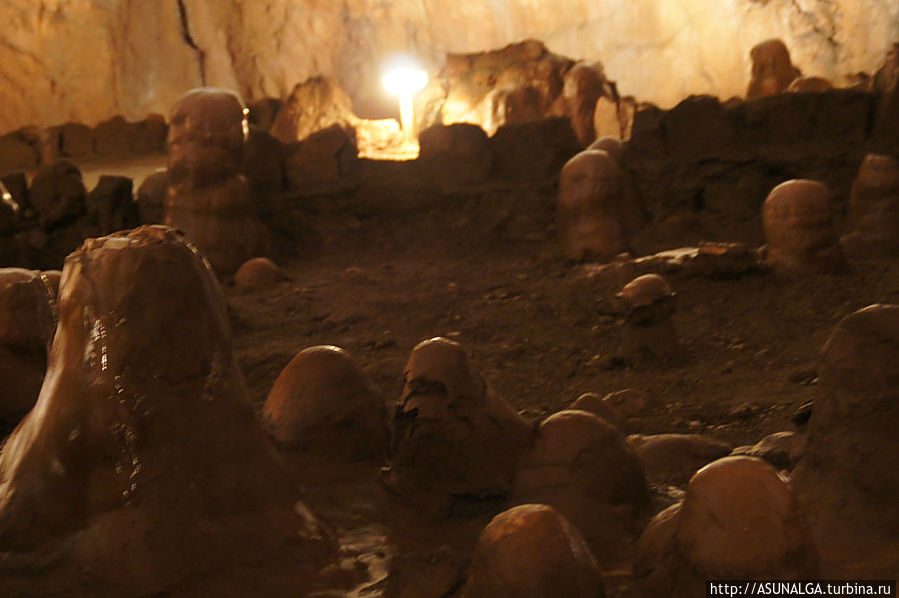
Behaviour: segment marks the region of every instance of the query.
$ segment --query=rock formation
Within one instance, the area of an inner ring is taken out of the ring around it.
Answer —
[[[746,94],[747,99],[754,99],[777,94],[786,91],[792,81],[801,75],[800,71],[794,67],[790,59],[790,54],[785,44],[779,39],[770,39],[754,46],[750,52],[752,63],[752,76]]]
[[[763,226],[768,245],[766,261],[777,271],[792,273],[833,273],[845,267],[845,259],[834,230],[830,190],[820,181],[801,179],[788,181],[777,186],[770,192],[763,206]]]
[[[621,356],[628,361],[637,362],[656,359],[665,361],[673,359],[682,353],[672,319],[676,306],[676,296],[666,279],[657,274],[647,274],[636,278],[623,287],[616,297],[621,301],[625,311],[622,332]]]
[[[892,365],[899,356],[899,306],[891,304],[875,304],[846,316],[836,326],[822,349],[818,374],[820,390],[815,399],[805,450],[794,474],[794,482],[815,526],[823,530],[842,529],[853,533],[895,538],[899,532],[899,509],[894,498],[899,490],[899,479],[893,474],[899,466],[899,453],[894,429],[899,417],[896,371]]]
[[[628,201],[634,199],[625,192],[625,175],[615,159],[603,150],[589,150],[580,153],[567,162],[561,173],[556,214],[563,252],[568,259],[579,260],[590,258],[608,260],[622,253],[630,252],[630,223],[626,217]]]
[[[439,501],[455,498],[480,498],[501,497],[509,491],[517,460],[532,436],[531,426],[503,400],[491,394],[481,378],[469,363],[464,351],[458,343],[444,338],[434,338],[418,344],[411,353],[403,373],[403,390],[394,415],[390,467],[384,477],[387,484],[405,496],[428,495]]]
[[[256,207],[246,180],[240,173],[247,125],[241,101],[235,94],[223,90],[203,88],[187,92],[172,108],[168,140],[168,188],[164,212],[164,223],[183,230],[208,260],[219,276],[231,275],[249,258],[265,254],[269,244],[268,233],[256,215]]]
[[[235,573],[247,562],[299,568],[292,582],[315,590],[318,570],[335,559],[333,546],[301,503],[288,475],[254,417],[242,373],[234,360],[224,298],[211,271],[183,236],[165,227],[146,227],[87,242],[66,260],[59,303],[60,324],[51,348],[48,371],[36,406],[9,438],[0,455],[0,550],[17,556],[19,567],[43,568],[49,553],[57,564],[52,576],[75,570],[78,579],[93,584],[98,594],[110,587],[131,595],[169,591],[187,582],[200,583],[209,572],[238,593],[248,591],[248,581]]]
[[[262,416],[266,430],[279,444],[292,449],[323,456],[351,460],[382,459],[388,446],[388,433],[386,409],[380,394],[354,359],[341,348],[330,346],[313,346],[300,351],[281,372],[265,402]]]
[[[510,500],[512,504],[537,503],[551,505],[583,533],[600,562],[615,561],[626,557],[637,530],[638,521],[648,501],[648,490],[642,467],[620,431],[596,415],[585,411],[565,410],[552,415],[540,424],[535,440],[520,459]]]
[[[845,252],[851,256],[891,256],[899,253],[899,162],[890,155],[867,154],[861,165],[850,194],[847,218],[847,233],[839,240]]]
[[[241,266],[234,275],[234,284],[236,288],[247,290],[258,290],[268,288],[276,284],[284,279],[283,271],[273,262],[267,258],[260,257],[250,259]]]
[[[640,538],[634,563],[633,595],[642,598],[664,597],[685,598],[704,594],[707,580],[742,579],[793,580],[814,579],[818,573],[818,554],[799,503],[783,478],[766,462],[749,457],[728,457],[709,464],[694,475],[689,484],[683,501],[659,513],[647,527]]]
[[[514,507],[494,517],[481,534],[474,552],[467,582],[461,594],[463,598],[535,598],[543,596],[563,596],[573,598],[601,598],[605,596],[602,575],[594,557],[579,531],[551,506],[537,504],[527,504]]]
[[[713,6],[697,0],[612,4],[570,0],[501,4],[430,0],[417,5],[394,0],[341,1],[303,11],[291,0],[273,0],[234,4],[208,0],[184,0],[179,3],[137,3],[125,1],[63,3],[47,0],[7,0],[0,9],[10,43],[0,50],[0,69],[7,84],[0,92],[0,132],[31,124],[44,126],[73,121],[92,125],[117,114],[136,121],[151,113],[164,113],[184,90],[200,86],[228,87],[249,100],[287,97],[295,85],[317,74],[335,77],[350,94],[361,117],[386,116],[372,113],[389,106],[379,87],[381,62],[397,50],[416,54],[437,72],[447,53],[475,53],[532,37],[544,40],[554,52],[590,61],[602,61],[606,71],[624,93],[668,107],[690,94],[710,93],[725,98],[743,94],[749,72],[748,51],[755,43],[773,36],[785,41],[802,70],[835,79],[861,71],[873,72],[899,34],[899,8],[890,2],[859,3],[848,0],[762,3],[746,0]]]

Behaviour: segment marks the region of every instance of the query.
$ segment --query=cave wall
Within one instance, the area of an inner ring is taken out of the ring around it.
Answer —
[[[861,71],[873,72],[893,41],[899,40],[899,4],[893,0],[635,0],[498,0],[471,2],[456,0],[4,0],[0,5],[0,21],[5,24],[0,44],[0,133],[30,124],[44,126],[72,120],[92,124],[118,113],[134,121],[150,113],[166,114],[174,99],[189,88],[205,84],[233,88],[249,99],[286,96],[295,84],[317,74],[334,75],[353,97],[361,116],[382,116],[392,105],[379,89],[379,59],[397,51],[413,51],[433,68],[439,68],[446,52],[472,52],[498,47],[525,38],[543,39],[552,52],[601,62],[622,93],[670,107],[689,94],[707,93],[724,98],[744,94],[749,72],[748,51],[757,42],[770,37],[783,38],[802,72],[836,79]]]

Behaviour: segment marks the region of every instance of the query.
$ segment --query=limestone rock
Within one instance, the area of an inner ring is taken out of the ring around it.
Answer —
[[[186,93],[173,107],[168,136],[168,187],[164,211],[164,223],[184,231],[209,261],[220,276],[232,275],[248,258],[266,254],[270,241],[268,231],[258,218],[255,203],[246,180],[240,173],[243,156],[246,126],[242,103],[237,95],[222,89],[199,88]]]
[[[115,116],[98,124],[93,131],[94,143],[94,151],[100,156],[120,156],[130,153],[132,145],[132,138],[135,132],[135,127],[121,116]]]
[[[88,217],[102,236],[117,231],[131,228],[139,224],[138,206],[133,197],[133,181],[128,177],[109,175],[101,175],[96,187],[87,194],[86,202]]]
[[[161,224],[164,217],[164,208],[169,184],[167,172],[164,168],[155,171],[146,177],[138,189],[136,199],[140,222],[144,224]]]
[[[263,130],[268,131],[272,128],[276,117],[284,102],[277,98],[267,97],[247,102],[247,107],[249,111],[248,116],[249,123]]]
[[[254,125],[250,125],[248,135],[244,146],[241,170],[254,194],[263,195],[270,195],[279,192],[285,188],[286,180],[283,145],[266,131]]]
[[[625,419],[618,410],[596,393],[584,393],[577,398],[568,408],[570,410],[580,410],[589,412],[596,415],[625,434],[627,426]]]
[[[889,256],[899,254],[899,163],[893,156],[872,153],[865,156],[851,190],[847,218],[847,233],[839,240],[845,252],[852,256]]]
[[[300,351],[280,373],[264,404],[262,418],[267,431],[278,443],[292,449],[324,456],[350,460],[382,459],[388,444],[387,416],[384,403],[379,393],[353,357],[340,348],[331,346],[314,346]]]
[[[563,596],[573,598],[604,598],[603,578],[595,558],[580,532],[552,507],[539,504],[527,504],[514,507],[494,517],[481,534],[474,552],[467,582],[461,594],[462,598],[536,598],[542,596]]]
[[[517,460],[531,438],[531,426],[504,400],[491,394],[458,343],[444,338],[433,338],[418,344],[412,351],[405,367],[403,391],[394,415],[390,465],[385,481],[401,494],[406,496],[427,495],[452,499],[501,497],[509,491]]]
[[[279,110],[270,131],[273,136],[282,143],[287,144],[305,139],[314,133],[335,125],[346,127],[354,127],[358,120],[352,110],[352,100],[333,78],[322,77],[314,77],[296,86]]]
[[[899,112],[899,43],[894,43],[875,74],[873,82],[874,89],[879,95],[879,100],[876,119],[872,133],[872,145],[875,152],[895,154],[899,153]]]
[[[672,319],[676,306],[676,296],[665,278],[657,274],[646,274],[636,278],[623,287],[616,297],[624,308],[624,319],[622,331],[621,356],[628,361],[637,363],[645,361],[659,360],[666,361],[675,359],[683,353]]]
[[[357,158],[357,150],[354,133],[337,124],[335,124],[325,129],[314,133],[302,141],[285,146],[285,167],[289,188],[302,189],[305,185],[332,182],[348,171]]]
[[[234,276],[234,283],[237,288],[248,290],[257,290],[267,288],[273,286],[285,278],[281,270],[277,265],[267,258],[261,257],[249,259],[237,271]]]
[[[788,87],[786,91],[800,93],[808,93],[823,92],[833,88],[833,84],[828,80],[822,77],[810,76],[800,76],[793,80]]]
[[[627,192],[627,179],[618,162],[603,150],[588,150],[578,154],[566,163],[561,172],[556,212],[556,218],[563,252],[567,258],[574,260],[590,259],[607,261],[622,253],[631,253],[630,237],[633,218],[626,217],[631,213],[640,211],[640,207],[627,205],[636,198]]]
[[[60,159],[41,168],[32,181],[28,197],[37,212],[41,228],[48,230],[67,224],[85,213],[86,190],[83,183],[81,172],[75,164],[65,159]]]
[[[742,94],[746,88],[751,45],[774,35],[791,47],[793,62],[803,69],[837,81],[848,73],[873,72],[899,35],[899,8],[891,2],[860,3],[849,0],[762,3],[746,0],[712,6],[698,0],[677,0],[673,6],[663,2],[611,4],[569,0],[506,4],[430,0],[422,4],[377,0],[339,1],[302,11],[290,0],[264,0],[248,3],[223,3],[211,0],[185,0],[180,3],[138,3],[119,0],[60,3],[54,0],[6,0],[0,10],[10,43],[0,50],[3,80],[8,82],[0,92],[0,133],[31,123],[44,127],[74,120],[91,126],[116,114],[136,122],[150,113],[164,113],[184,90],[203,85],[238,89],[248,99],[287,97],[296,84],[319,74],[334,77],[348,92],[360,116],[385,117],[384,111],[394,107],[380,90],[380,63],[395,51],[414,51],[436,74],[448,54],[481,52],[529,37],[546,41],[553,51],[590,62],[600,60],[624,93],[668,107],[691,94],[709,94],[724,98]]]
[[[801,457],[806,441],[806,435],[790,431],[775,433],[767,436],[754,445],[734,448],[732,455],[744,455],[763,459],[779,470],[791,470]]]
[[[164,223],[185,231],[220,276],[232,275],[250,257],[266,254],[270,245],[269,232],[258,218],[255,205],[252,200],[247,182],[241,174],[229,178],[224,183],[190,191],[189,202],[170,184],[164,210]]]
[[[647,485],[642,467],[620,431],[596,415],[580,410],[565,410],[552,415],[540,424],[535,440],[519,462],[510,499],[511,504],[538,503],[552,506],[584,534],[600,562],[622,558],[627,552],[635,535],[635,525],[648,499]]]
[[[111,586],[131,595],[177,590],[179,584],[194,583],[200,573],[228,580],[231,590],[246,594],[248,582],[235,572],[252,562],[255,567],[298,567],[295,582],[312,590],[316,572],[335,558],[334,548],[302,503],[288,475],[254,417],[243,376],[233,356],[225,302],[214,276],[182,235],[162,226],[142,228],[87,242],[66,260],[59,304],[60,323],[50,353],[48,372],[36,406],[10,437],[0,455],[0,545],[6,554],[16,554],[22,568],[40,567],[42,579],[74,570],[100,590]],[[47,568],[46,551],[52,551],[54,567]]]
[[[60,139],[60,151],[63,157],[78,158],[84,158],[93,154],[94,150],[94,131],[86,125],[79,123],[69,122],[61,126],[59,131]]]
[[[538,90],[530,86],[518,86],[509,88],[495,89],[488,93],[485,99],[487,116],[483,123],[484,129],[489,135],[493,134],[502,126],[509,123],[522,122],[540,119],[543,115],[542,104],[543,100]]]
[[[32,169],[39,164],[41,155],[34,138],[24,131],[20,130],[0,136],[0,171],[4,172],[14,170]]]
[[[845,267],[845,258],[834,231],[830,190],[820,181],[797,179],[780,184],[771,191],[763,206],[763,222],[767,243],[767,262],[778,271],[790,273],[833,273]]]
[[[643,598],[667,597],[684,598],[701,595],[708,579],[762,579],[785,580],[814,579],[818,573],[818,554],[798,501],[783,478],[766,462],[749,457],[726,457],[708,465],[695,474],[690,481],[683,501],[658,514],[647,527],[640,538],[634,562],[633,595]]]
[[[564,78],[563,95],[567,108],[567,112],[571,118],[573,127],[582,147],[586,147],[596,139],[597,135],[594,121],[597,101],[601,97],[610,98],[605,85],[605,76],[601,65],[590,65],[582,61],[573,65],[565,74]],[[617,107],[617,98],[611,97]]]
[[[627,442],[642,464],[648,478],[651,482],[669,485],[682,486],[701,468],[711,462],[729,455],[732,447],[726,443],[706,436],[695,434],[663,434],[646,436],[638,434],[627,436]]]
[[[899,417],[899,402],[896,398],[897,381],[896,370],[891,365],[899,355],[899,306],[891,304],[875,304],[846,316],[837,324],[822,350],[819,368],[819,390],[809,424],[806,448],[794,474],[794,482],[815,525],[825,530],[842,526],[852,534],[891,535],[893,539],[899,533],[899,509],[893,497],[899,490],[899,481],[893,473],[899,465],[896,436],[892,432]]]
[[[573,61],[549,52],[540,41],[530,39],[494,50],[469,54],[452,54],[447,56],[445,69],[440,75],[440,87],[444,89],[437,121],[446,124],[465,122],[478,124],[491,133],[505,124],[519,123],[553,114],[552,107],[561,97],[565,72],[571,67]],[[563,109],[555,115],[565,114]]]
[[[435,125],[422,131],[419,140],[420,148],[419,161],[429,172],[433,172],[439,179],[455,185],[474,184],[484,182],[492,172],[493,160],[490,143],[484,130],[473,124],[458,123],[450,125]]]
[[[706,96],[695,96],[684,100],[665,114],[664,127],[668,153],[674,158],[687,159],[699,159],[719,155],[726,150],[732,141],[735,134],[735,129],[726,111],[717,98]]]
[[[129,142],[129,148],[132,152],[137,153],[160,152],[165,150],[165,146],[168,128],[163,116],[156,114],[151,114],[141,121],[132,125],[131,128]]]
[[[752,63],[752,75],[746,95],[748,100],[777,94],[786,90],[792,81],[802,74],[792,64],[789,51],[784,43],[778,39],[770,39],[755,45],[750,52]]]

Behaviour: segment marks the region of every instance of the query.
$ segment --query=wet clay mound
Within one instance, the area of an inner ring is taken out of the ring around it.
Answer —
[[[241,100],[232,92],[211,88],[197,88],[183,95],[173,107],[167,141],[168,159],[168,187],[164,208],[164,223],[184,231],[208,259],[219,276],[233,275],[247,259],[265,254],[268,246],[268,232],[256,216],[257,207],[246,179],[240,172],[244,153],[247,125]]]
[[[636,598],[670,597],[685,598],[704,595],[705,579],[814,579],[818,574],[818,555],[798,501],[787,484],[770,465],[759,459],[748,457],[727,457],[704,467],[691,478],[683,501],[659,513],[646,528],[639,541],[633,569],[634,580],[632,596]]]
[[[528,504],[514,507],[496,516],[484,530],[479,539],[474,553],[467,583],[462,593],[462,598],[535,598],[543,596],[562,596],[574,598],[605,598],[602,575],[593,555],[579,531],[549,505]]]
[[[385,454],[388,442],[387,414],[379,392],[369,380],[354,358],[337,346],[315,346],[302,350],[279,375],[263,408],[263,422],[270,435],[282,446],[346,460],[381,459]]]
[[[178,233],[164,227],[148,226],[87,242],[66,260],[59,301],[60,323],[52,346],[47,375],[37,404],[9,438],[0,457],[0,544],[26,572],[46,559],[60,560],[64,570],[128,594],[181,588],[187,577],[195,585],[207,577],[239,585],[239,569],[251,562],[259,566],[291,564],[295,587],[313,587],[312,576],[334,556],[315,519],[296,500],[297,492],[254,417],[242,373],[234,361],[224,299],[215,278],[195,249]]]
[[[536,503],[551,505],[582,532],[601,563],[615,562],[627,556],[649,498],[643,468],[627,444],[621,432],[596,415],[585,411],[565,410],[552,415],[540,424],[535,440],[519,463],[510,499],[513,504]]]
[[[898,414],[896,361],[899,356],[899,306],[892,304],[876,304],[853,313],[839,322],[822,350],[819,372],[820,388],[815,399],[806,448],[794,476],[794,482],[802,499],[809,511],[811,522],[824,550],[842,550],[847,537],[867,544],[862,555],[856,548],[855,554],[836,557],[848,568],[849,563],[870,558],[879,563],[883,573],[895,572],[899,563],[899,508],[896,497],[899,492],[899,453],[895,430]],[[889,542],[891,549],[885,551],[883,541]]]
[[[385,471],[385,483],[398,493],[414,500],[427,500],[437,511],[447,508],[453,499],[466,498],[484,499],[503,496],[510,488],[516,461],[532,435],[531,426],[505,401],[491,394],[478,373],[472,368],[462,347],[457,343],[445,338],[433,338],[418,344],[411,353],[403,375],[404,384],[402,395],[396,406],[389,470]]]

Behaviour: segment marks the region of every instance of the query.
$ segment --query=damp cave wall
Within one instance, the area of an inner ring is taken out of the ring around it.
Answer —
[[[316,75],[334,76],[350,94],[361,117],[383,116],[394,107],[380,90],[378,69],[381,59],[396,51],[415,53],[431,68],[439,70],[447,52],[465,53],[497,48],[528,37],[543,40],[554,53],[601,63],[622,94],[670,108],[691,94],[709,94],[724,99],[744,94],[749,72],[749,48],[771,36],[784,39],[803,74],[825,76],[839,83],[858,71],[873,72],[893,42],[899,40],[899,4],[891,0],[644,0],[492,0],[488,2],[449,0],[6,0],[0,4],[0,23],[4,23],[0,49],[0,134],[30,125],[44,127],[72,121],[92,126],[117,114],[135,122],[152,113],[166,114],[173,101],[186,90],[203,84],[237,90],[248,101],[264,97],[284,98],[296,84]]]

